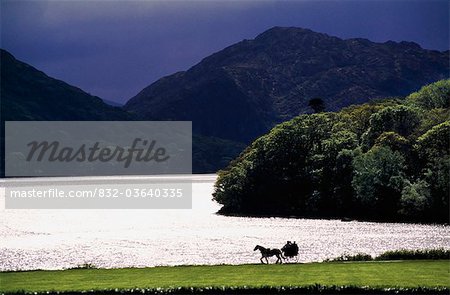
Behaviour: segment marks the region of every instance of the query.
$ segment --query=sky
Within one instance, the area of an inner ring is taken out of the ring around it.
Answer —
[[[449,50],[449,0],[394,0],[288,1],[258,1],[254,0],[226,1],[121,1],[115,0],[77,1],[42,1],[0,0],[1,26],[0,47],[7,50],[20,60],[30,64],[52,77],[62,80],[92,94],[108,100],[124,103],[145,87],[162,77],[178,71],[187,70],[207,56],[244,39],[252,39],[264,31],[274,26],[302,27],[342,38],[366,38],[376,42],[395,41],[414,41],[426,49]]]

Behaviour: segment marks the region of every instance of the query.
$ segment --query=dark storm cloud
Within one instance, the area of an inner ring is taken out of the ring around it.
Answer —
[[[185,70],[210,54],[243,39],[250,39],[272,26],[292,26],[303,27],[344,38],[361,37],[381,42],[389,40],[399,41],[404,40],[417,42],[425,48],[443,50],[448,50],[449,17],[448,1],[254,1],[133,1],[7,1],[1,0],[1,47],[10,51],[18,58],[31,64],[52,76],[66,81],[100,97],[123,102],[160,77],[181,70]]]

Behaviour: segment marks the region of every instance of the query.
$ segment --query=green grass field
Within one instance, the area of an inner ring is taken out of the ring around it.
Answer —
[[[270,265],[237,265],[160,267],[148,268],[96,269],[78,269],[58,271],[44,271],[4,272],[0,273],[0,293],[21,291],[69,291],[110,289],[145,288],[196,287],[219,286],[245,286],[249,287],[270,286],[304,286],[319,284],[327,286],[332,285],[343,285],[381,287],[450,287],[450,260],[423,260],[421,261],[408,261],[344,262]]]

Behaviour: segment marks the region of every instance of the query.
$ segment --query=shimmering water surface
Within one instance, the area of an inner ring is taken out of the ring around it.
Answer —
[[[0,270],[33,269],[58,269],[74,267],[86,263],[108,268],[118,267],[195,264],[235,264],[259,262],[259,253],[252,251],[256,244],[271,247],[281,247],[288,240],[295,240],[300,246],[299,261],[304,262],[321,260],[336,257],[342,254],[362,252],[375,255],[388,250],[404,248],[412,249],[441,247],[450,248],[450,227],[439,225],[397,224],[331,220],[272,218],[227,217],[214,214],[221,207],[211,199],[215,175],[193,176],[193,210],[0,210]],[[114,178],[104,177],[102,181],[115,181]],[[2,204],[4,197],[4,188],[0,192]],[[65,180],[70,183],[71,177]]]

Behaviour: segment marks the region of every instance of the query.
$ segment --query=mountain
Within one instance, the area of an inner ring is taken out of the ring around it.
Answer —
[[[0,49],[1,83],[0,91],[1,103],[1,127],[0,135],[4,133],[4,121],[34,120],[38,121],[43,120],[53,121],[58,120],[90,120],[94,121],[111,120],[132,120],[136,118],[119,107],[111,106],[98,97],[89,94],[80,89],[59,80],[50,77],[33,67],[16,59],[7,51]],[[244,149],[245,145],[227,140],[193,134],[193,172],[199,173],[204,172],[214,172],[225,166]],[[3,175],[4,151],[4,137],[0,136],[0,176]]]
[[[4,176],[4,121],[25,121],[34,120],[38,121],[42,120],[46,121],[67,120],[91,120],[95,121],[108,120],[129,120],[133,117],[121,108],[107,105],[100,99],[62,81],[50,77],[33,67],[16,59],[13,55],[0,48],[1,85],[0,90],[1,103],[0,140],[0,176]]]
[[[309,100],[316,97],[322,97],[328,110],[337,110],[347,105],[360,103],[380,97],[395,96],[404,96],[426,84],[448,77],[449,67],[448,53],[422,49],[419,45],[411,42],[397,42],[375,43],[365,39],[351,39],[345,40],[304,29],[275,27],[261,34],[252,40],[244,40],[206,58],[186,72],[179,72],[161,79],[144,89],[122,108],[108,105],[104,101],[62,81],[50,77],[31,66],[16,59],[8,52],[1,50],[1,121],[10,120],[193,120],[193,171],[198,172],[214,172],[224,167],[253,139],[265,133],[276,124],[302,113],[311,111],[308,105]]]
[[[259,35],[254,40],[245,40],[224,49],[206,58],[186,72],[179,72],[161,79],[147,87],[127,102],[124,108],[143,119],[150,118],[161,120],[193,120],[193,131],[204,136],[209,136],[247,143],[266,132],[277,123],[288,120],[301,113],[311,112],[308,103],[311,98],[321,97],[328,110],[338,110],[348,105],[363,103],[377,98],[397,96],[404,96],[426,84],[449,77],[449,57],[447,52],[422,49],[418,44],[411,42],[393,42],[377,43],[364,39],[342,39],[306,29],[296,28],[274,27]]]
[[[120,108],[111,106],[104,103],[99,97],[93,96],[79,89],[64,82],[50,77],[33,67],[14,58],[14,56],[0,48],[1,84],[1,114],[2,126],[4,121],[13,120],[51,120],[129,120],[131,117],[128,113]]]

